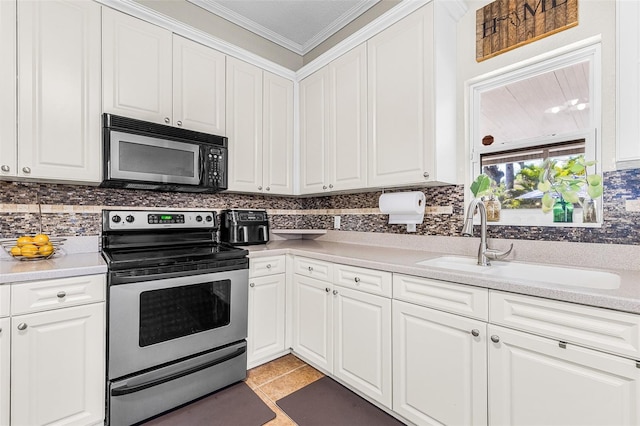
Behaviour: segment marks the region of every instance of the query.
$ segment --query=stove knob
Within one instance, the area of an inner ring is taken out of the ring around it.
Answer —
[[[212,216],[207,215],[206,217],[206,221],[209,222],[211,222],[213,220]]]
[[[198,215],[196,217],[196,221],[198,222],[202,222],[203,218],[202,220],[202,216]]]
[[[116,223],[119,223],[121,221],[121,217],[119,215],[115,215],[112,217],[112,221]]]
[[[126,217],[126,221],[129,223],[130,223],[134,222],[135,218],[131,215],[129,215]]]

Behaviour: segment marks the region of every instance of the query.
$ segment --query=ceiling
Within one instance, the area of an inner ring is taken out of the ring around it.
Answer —
[[[381,0],[187,0],[187,1],[221,17],[300,55],[304,55],[379,2]]]

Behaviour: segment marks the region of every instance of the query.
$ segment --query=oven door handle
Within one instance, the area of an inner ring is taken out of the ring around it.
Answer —
[[[189,375],[224,362],[239,356],[246,352],[246,346],[243,346],[232,353],[208,362],[167,376],[144,383],[132,386],[124,386],[112,389],[111,390],[111,396],[121,396],[137,392]]]

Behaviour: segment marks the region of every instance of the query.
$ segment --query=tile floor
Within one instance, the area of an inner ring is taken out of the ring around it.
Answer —
[[[290,354],[249,370],[247,376],[246,383],[265,403],[272,411],[276,413],[276,417],[265,425],[267,426],[295,426],[296,424],[276,405],[276,401],[323,377],[322,373],[307,364],[293,355]]]

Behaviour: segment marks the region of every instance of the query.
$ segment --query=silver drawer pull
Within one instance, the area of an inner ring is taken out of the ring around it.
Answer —
[[[255,282],[254,284],[253,282],[248,285],[253,288],[254,286],[255,288]]]
[[[27,329],[27,327],[28,327],[26,323],[21,323],[17,326],[18,330],[22,331]]]
[[[472,336],[477,337],[481,334],[480,333],[478,329],[473,329],[471,332]]]
[[[333,295],[337,295],[338,293],[338,291],[337,290],[333,290]]]
[[[330,291],[330,289],[329,288],[325,288],[325,290],[328,294]]]
[[[495,343],[499,343],[500,339],[499,336],[495,335],[492,335],[491,337],[491,341]]]
[[[0,326],[0,334],[2,332],[2,328]]]
[[[357,284],[358,283],[360,282],[360,278],[359,277],[355,277],[354,280]]]
[[[313,271],[313,267],[311,266],[309,266],[308,269],[311,273]]]
[[[62,291],[61,291],[57,293],[57,297],[61,299],[65,297],[66,297],[66,292]]]
[[[266,267],[267,269],[271,269],[272,265],[271,267],[271,264],[267,264]]]

